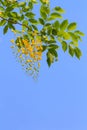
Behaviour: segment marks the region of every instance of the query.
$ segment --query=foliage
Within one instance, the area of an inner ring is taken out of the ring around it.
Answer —
[[[81,41],[81,36],[84,36],[84,33],[80,32],[82,31],[77,30],[77,25],[75,22],[69,23],[68,19],[64,20],[62,17],[62,15],[65,11],[61,7],[57,6],[52,9],[50,7],[50,1],[48,0],[41,0],[37,2],[36,0],[30,0],[22,1],[22,2],[19,0],[0,0],[0,26],[3,27],[3,34],[6,34],[10,29],[15,35],[15,39],[12,39],[11,41],[13,45],[12,46],[12,47],[20,61],[26,70],[27,71],[32,75],[35,77],[37,77],[39,70],[40,65],[40,61],[42,58],[42,54],[45,50],[46,52],[47,61],[49,68],[51,65],[51,64],[58,60],[58,51],[57,51],[61,45],[63,51],[66,52],[67,50],[72,57],[75,56],[76,56],[79,60],[82,54],[78,46],[79,41]],[[38,18],[35,17],[36,15],[33,10],[35,5],[38,4],[39,4],[40,1],[40,6],[39,10],[40,14],[40,17]]]

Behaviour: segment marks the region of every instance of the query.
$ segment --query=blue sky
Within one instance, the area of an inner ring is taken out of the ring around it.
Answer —
[[[41,62],[41,67],[39,75],[38,81],[36,82],[22,70],[20,63],[17,62],[16,59],[12,53],[12,51],[10,47],[11,43],[9,42],[12,37],[13,39],[13,35],[10,32],[4,36],[2,33],[2,29],[0,29],[0,130],[87,130],[87,19],[86,15],[87,9],[87,1],[85,0],[79,0],[79,2],[74,0],[73,1],[67,0],[58,0],[60,1],[55,0],[51,0],[51,5],[52,7],[56,5],[63,7],[66,11],[66,14],[64,14],[64,18],[66,19],[68,18],[70,22],[74,21],[78,23],[78,29],[79,29],[85,33],[85,36],[82,43],[79,43],[83,54],[80,61],[75,58],[71,58],[68,53],[64,53],[61,49],[59,52],[59,61],[53,64],[50,69],[48,67],[45,61],[45,57]],[[37,12],[38,14],[38,9]]]

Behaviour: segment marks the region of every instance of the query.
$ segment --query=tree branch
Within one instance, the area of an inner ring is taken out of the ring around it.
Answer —
[[[10,19],[7,19],[1,16],[0,17],[0,18],[7,21],[7,22],[11,22],[13,24],[19,24],[20,26],[24,26],[29,29],[29,27],[27,25],[14,21]]]

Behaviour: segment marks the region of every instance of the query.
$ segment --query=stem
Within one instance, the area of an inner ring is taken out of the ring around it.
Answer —
[[[26,25],[18,22],[12,21],[14,20],[7,19],[1,16],[0,17],[0,18],[7,21],[12,23],[13,24],[19,24],[20,26],[24,26],[29,29],[30,28]]]

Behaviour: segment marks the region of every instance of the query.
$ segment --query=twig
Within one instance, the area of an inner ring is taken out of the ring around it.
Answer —
[[[14,24],[19,24],[20,26],[24,26],[29,29],[29,27],[27,25],[19,23],[19,22],[14,21],[10,19],[7,19],[1,16],[0,17],[1,19],[5,20]]]

